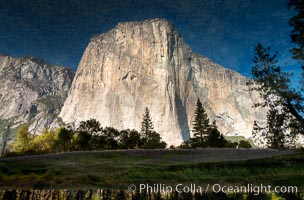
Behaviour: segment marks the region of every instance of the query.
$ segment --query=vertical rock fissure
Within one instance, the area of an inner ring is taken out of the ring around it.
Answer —
[[[177,114],[178,124],[180,128],[181,132],[181,135],[184,141],[187,140],[189,140],[190,136],[190,130],[188,124],[188,118],[187,114],[186,107],[183,103],[180,97],[176,92],[175,95],[175,99]]]

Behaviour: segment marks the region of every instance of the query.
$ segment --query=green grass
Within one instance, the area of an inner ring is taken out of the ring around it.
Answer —
[[[150,183],[163,183],[167,184],[186,183],[194,182],[200,184],[224,183],[236,185],[251,183],[257,184],[286,185],[298,186],[300,189],[304,189],[304,153],[292,151],[258,150],[228,149],[203,149],[201,150],[138,150],[116,151],[88,152],[74,152],[61,154],[19,157],[0,160],[0,188],[4,189],[15,188],[31,189],[32,188],[53,188],[57,189],[64,188],[78,189],[89,188],[107,188],[126,189],[129,184]]]

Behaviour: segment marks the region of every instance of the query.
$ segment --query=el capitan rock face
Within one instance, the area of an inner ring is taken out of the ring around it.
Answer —
[[[74,73],[71,69],[48,64],[42,60],[35,58],[26,56],[15,58],[1,54],[0,59],[0,120],[10,120],[12,124],[17,125],[23,123],[29,123],[31,132],[36,133],[40,131],[44,128],[49,127],[56,119],[66,98],[73,79]]]
[[[191,50],[171,23],[162,19],[155,19],[138,22],[119,23],[114,29],[92,38],[84,53],[76,73],[68,96],[61,111],[60,116],[65,123],[75,123],[95,117],[103,126],[111,126],[118,129],[135,129],[140,130],[143,112],[145,107],[149,108],[155,129],[168,144],[179,145],[183,140],[188,139],[191,133],[194,112],[196,105],[197,97],[201,100],[208,113],[211,120],[216,120],[221,132],[227,135],[242,135],[250,138],[254,120],[263,118],[263,112],[253,107],[253,102],[259,101],[259,96],[246,86],[246,78],[234,71],[226,69],[206,58],[195,53]]]

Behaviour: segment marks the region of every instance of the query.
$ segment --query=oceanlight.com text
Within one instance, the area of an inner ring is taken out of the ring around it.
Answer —
[[[170,193],[174,192],[183,193],[202,193],[211,192],[218,193],[222,192],[227,193],[225,192],[232,193],[230,192],[237,193],[252,193],[255,195],[262,193],[297,193],[298,191],[297,186],[277,186],[265,185],[261,184],[259,185],[249,184],[241,186],[233,186],[217,184],[208,184],[203,186],[195,183],[189,184],[184,184],[168,185],[159,183],[157,184],[152,184],[147,183],[143,184],[135,185],[133,184],[129,185],[128,190],[132,192],[136,191],[140,192],[155,193]]]

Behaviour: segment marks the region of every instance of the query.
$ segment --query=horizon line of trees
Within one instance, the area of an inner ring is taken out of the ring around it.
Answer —
[[[29,154],[35,154],[52,153],[74,151],[108,150],[115,149],[165,149],[167,145],[162,139],[159,133],[155,132],[149,110],[148,108],[145,108],[141,129],[141,131],[127,129],[119,131],[112,127],[105,127],[104,129],[96,119],[92,119],[80,122],[80,124],[75,129],[71,127],[73,126],[61,127],[55,130],[44,129],[41,134],[32,134],[29,132],[29,128],[27,124],[23,124],[18,127],[16,142],[15,140],[10,146],[13,151],[6,153],[8,156],[16,154],[18,155]]]
[[[9,146],[13,151],[6,153],[7,156],[15,155],[34,154],[53,153],[73,151],[109,150],[122,149],[164,149],[168,146],[162,139],[159,133],[154,130],[153,123],[150,114],[149,109],[145,108],[141,125],[141,131],[127,129],[119,131],[112,127],[105,127],[104,129],[96,119],[92,119],[80,122],[76,129],[70,125],[66,127],[61,127],[55,130],[44,129],[41,134],[30,134],[28,124],[20,125],[17,132],[17,139]],[[226,140],[222,134],[218,130],[215,122],[209,125],[209,120],[204,108],[198,98],[196,110],[193,131],[195,136],[189,140],[184,142],[179,147],[170,146],[171,149],[178,148],[184,149],[193,148],[205,148],[209,147],[214,148],[252,148],[251,144],[247,141],[241,140],[239,143]]]

